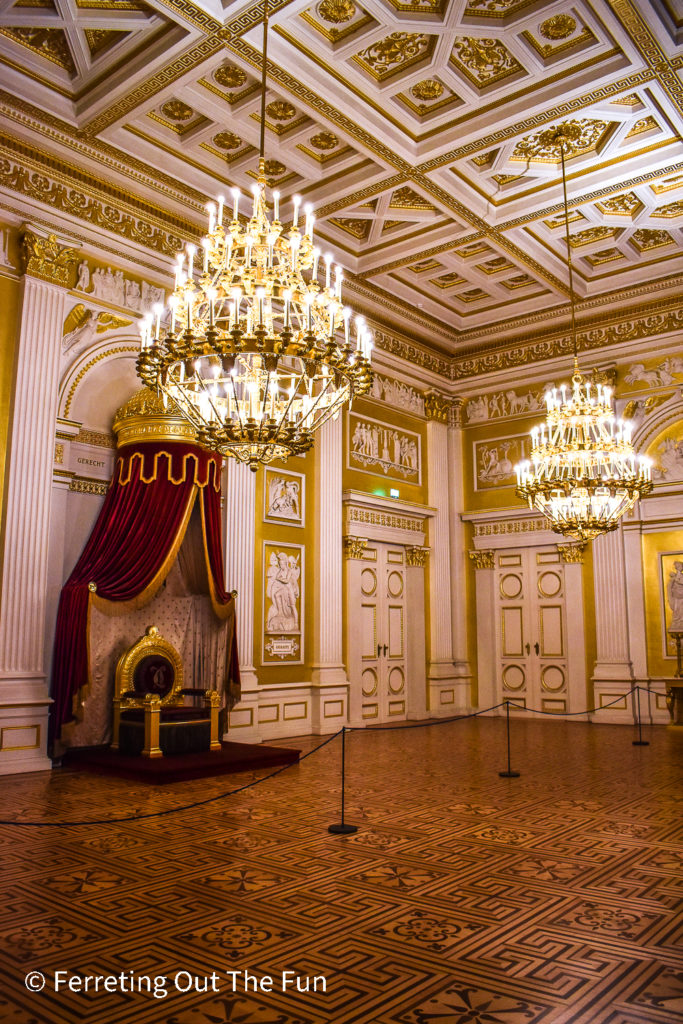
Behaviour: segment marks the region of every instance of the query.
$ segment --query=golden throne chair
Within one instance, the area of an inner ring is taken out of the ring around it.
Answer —
[[[183,672],[182,659],[172,644],[163,638],[155,626],[150,626],[138,641],[120,656],[116,667],[113,706],[113,735],[111,749],[152,758],[172,754],[222,749],[219,737],[219,712],[220,698],[217,691],[183,687]],[[202,699],[202,706],[187,706],[187,697]]]

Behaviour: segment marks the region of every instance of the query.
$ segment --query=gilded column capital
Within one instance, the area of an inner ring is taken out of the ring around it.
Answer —
[[[494,549],[483,549],[479,550],[469,550],[468,555],[473,562],[476,569],[491,569],[495,568],[495,553]]]
[[[360,537],[347,535],[343,537],[344,551],[344,556],[348,559],[362,559],[364,551],[369,539]]]
[[[448,424],[450,428],[460,429],[463,425],[463,412],[465,401],[463,398],[458,396],[451,400],[448,413]]]
[[[419,546],[409,546],[407,545],[405,549],[406,553],[406,563],[408,567],[424,567],[427,562],[429,551],[429,547]]]
[[[55,234],[42,235],[28,227],[24,227],[21,234],[20,257],[21,270],[23,274],[59,285],[68,287],[72,282],[75,261],[79,258],[77,250],[69,245],[62,244]]]
[[[575,563],[579,564],[583,564],[585,547],[585,543],[577,543],[573,544],[558,544],[557,548],[563,562],[567,564]]]
[[[447,423],[449,418],[449,411],[451,404],[451,400],[446,396],[433,390],[430,390],[424,393],[424,408],[426,419],[442,423]]]

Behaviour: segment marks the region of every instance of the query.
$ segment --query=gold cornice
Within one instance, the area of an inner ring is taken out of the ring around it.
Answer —
[[[101,179],[96,179],[65,162],[57,160],[48,153],[33,149],[14,138],[0,133],[0,151],[5,157],[6,166],[0,166],[0,183],[11,190],[36,199],[88,222],[168,255],[174,255],[183,244],[183,237],[195,239],[200,233],[200,228],[115,188]],[[169,230],[174,228],[180,232],[178,236],[171,234]]]
[[[148,164],[99,139],[86,139],[68,123],[0,89],[0,103],[5,105],[1,112],[16,123],[53,141],[66,146],[78,154],[104,163],[109,168],[130,178],[136,182],[159,192],[163,195],[194,208],[204,215],[206,196],[186,185],[181,186],[177,180],[155,168],[153,178]],[[57,165],[64,162],[52,157]]]

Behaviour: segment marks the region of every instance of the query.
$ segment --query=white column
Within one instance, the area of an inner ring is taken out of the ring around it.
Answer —
[[[314,733],[336,732],[347,719],[348,682],[343,662],[342,615],[342,584],[343,564],[342,541],[342,420],[340,415],[336,420],[328,421],[317,433],[315,439],[315,567],[313,656],[312,673],[312,724]]]
[[[9,462],[0,619],[0,774],[50,769],[46,746],[49,699],[47,690],[45,637],[50,507],[61,342],[67,295],[65,287],[76,251],[61,246],[58,240],[27,231],[24,236],[24,258],[27,270],[22,283],[21,314],[13,405]]]
[[[226,461],[226,476],[224,518],[224,539],[226,588],[238,590],[236,602],[237,637],[242,693],[240,702],[232,709],[229,719],[229,738],[242,742],[260,742],[261,738],[258,731],[258,680],[253,661],[254,623],[254,609],[257,592],[254,576],[255,538],[255,475],[246,465],[228,457]]]
[[[500,701],[501,697],[497,680],[495,631],[496,615],[495,592],[495,551],[491,549],[479,549],[468,552],[475,569],[475,591],[477,630],[477,668],[478,690],[477,706],[479,709],[492,707]],[[490,714],[501,714],[500,709]]]
[[[449,490],[448,410],[444,398],[428,393],[425,398],[425,411],[428,417],[427,430],[427,458],[428,504],[437,510],[429,522],[429,596],[430,630],[427,674],[429,694],[429,710],[432,715],[446,715],[453,712],[443,703],[442,690],[453,691],[456,677],[453,656],[451,602],[451,558],[449,517],[450,513]]]
[[[596,660],[593,672],[595,706],[599,707],[617,700],[608,710],[596,712],[595,721],[631,721],[633,717],[632,699],[625,696],[635,681],[629,646],[629,623],[627,603],[625,562],[622,530],[621,526],[616,530],[593,539],[593,561],[595,600]],[[616,699],[623,695],[623,702]]]
[[[430,715],[427,710],[427,691],[425,675],[426,654],[425,619],[425,571],[429,555],[428,549],[421,546],[406,546],[406,609],[407,613],[406,652],[406,719],[422,720]],[[447,702],[440,710],[447,714],[451,713],[453,705],[448,691],[442,691],[441,696]]]
[[[449,514],[451,569],[450,577],[451,597],[452,652],[455,676],[458,681],[456,685],[455,703],[458,710],[467,710],[472,706],[471,687],[472,674],[468,654],[467,610],[466,587],[468,558],[464,523],[461,516],[465,506],[463,467],[463,434],[461,422],[462,399],[455,399],[448,431],[448,457],[450,508]]]

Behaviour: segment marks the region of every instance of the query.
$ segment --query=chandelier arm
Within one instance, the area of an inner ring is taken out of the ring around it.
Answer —
[[[575,318],[575,298],[573,282],[573,269],[569,227],[568,204],[566,181],[565,152],[565,144],[562,140],[560,147],[563,191],[564,209],[565,232],[567,252],[571,317],[571,322],[572,342],[574,362],[574,371],[578,373],[578,353]]]
[[[263,55],[262,70],[261,93],[261,111],[260,134],[259,163],[261,164],[265,158],[265,118],[266,96],[267,56],[268,3],[268,0],[264,0],[263,35]]]
[[[243,423],[240,411],[238,398],[237,398],[235,382],[235,377],[231,372],[230,377],[236,413],[239,425],[240,433],[243,433],[244,429],[244,423]]]
[[[266,382],[263,397],[261,402],[263,413],[259,424],[258,439],[260,441],[262,440],[263,428],[265,420],[268,416],[266,411],[269,391],[271,383],[271,373],[266,370]]]

